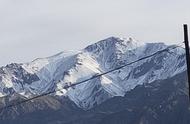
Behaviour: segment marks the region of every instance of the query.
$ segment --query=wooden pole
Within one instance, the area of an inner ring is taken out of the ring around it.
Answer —
[[[189,47],[188,34],[188,28],[187,24],[184,24],[184,40],[186,53],[186,57],[187,69],[188,80],[189,88],[189,99],[190,97],[190,58]]]

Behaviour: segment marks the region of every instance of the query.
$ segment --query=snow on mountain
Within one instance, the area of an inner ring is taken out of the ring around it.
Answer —
[[[73,84],[80,81],[90,78],[95,75],[105,72],[140,58],[151,54],[163,49],[168,46],[163,43],[143,43],[136,41],[131,38],[127,39],[123,39],[114,37],[110,37],[110,38],[100,41],[94,44],[88,46],[84,49],[80,51],[76,51],[62,52],[56,55],[49,57],[45,58],[37,59],[31,62],[22,64],[11,64],[0,68],[0,96],[3,96],[15,93],[18,93],[26,97],[30,97],[53,90],[58,90],[62,89],[65,84]],[[137,85],[141,85],[145,83],[150,83],[156,80],[163,79],[173,76],[185,70],[185,58],[183,49],[179,48],[171,51],[171,53],[165,52],[148,59],[139,62],[103,76],[96,78],[92,80],[68,89],[63,89],[62,91],[58,91],[53,95],[60,96],[67,96],[73,101],[80,107],[84,109],[89,109],[98,104],[99,104],[108,99],[115,96],[124,96],[126,92],[136,87]]]

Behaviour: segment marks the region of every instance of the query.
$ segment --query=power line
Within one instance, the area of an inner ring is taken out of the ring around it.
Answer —
[[[94,79],[98,77],[100,77],[107,74],[115,71],[130,65],[138,62],[139,61],[143,61],[141,60],[147,59],[161,53],[166,52],[171,53],[168,51],[175,49],[179,47],[180,49],[182,45],[172,45],[162,50],[156,52],[152,54],[138,59],[132,62],[125,64],[121,66],[108,71],[100,74],[95,75],[88,79],[78,82],[74,84],[68,85],[62,88],[62,89],[55,90],[49,91],[51,92],[44,93],[40,95],[38,95],[34,97],[20,101],[6,106],[1,108],[0,109],[1,110],[7,109],[12,107],[17,106],[19,105],[35,99],[49,95],[58,91],[62,91],[64,89],[69,89],[67,88],[73,87],[80,84],[84,83],[90,80]]]
[[[130,65],[135,63],[139,61],[141,61],[145,59],[147,59],[158,54],[160,54],[164,52],[169,52],[169,49],[174,49],[182,46],[180,45],[174,45],[170,46],[162,50],[156,52],[152,54],[141,58],[129,63],[125,64],[122,66],[118,67],[106,72],[96,75],[90,78],[77,83],[73,84],[70,85],[70,87],[83,83],[93,79],[101,76],[115,71]]]

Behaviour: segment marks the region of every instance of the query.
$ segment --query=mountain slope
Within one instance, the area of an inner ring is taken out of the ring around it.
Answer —
[[[53,108],[46,106],[46,109],[41,110],[39,108],[35,110],[31,103],[27,104],[29,108],[25,106],[20,108],[8,110],[1,112],[0,120],[1,124],[11,124],[15,123],[24,124],[26,123],[31,124],[35,123],[38,124],[44,123],[51,124],[97,124],[127,124],[125,123],[134,124],[170,124],[190,124],[190,113],[187,88],[186,71],[174,76],[170,78],[162,80],[158,80],[154,82],[144,85],[140,85],[130,91],[128,91],[124,97],[118,96],[110,99],[91,109],[87,111],[84,111],[76,106],[73,102],[68,99],[66,99],[63,101],[53,98],[49,96],[38,100],[34,100],[34,104],[39,102],[43,102],[42,103],[48,99],[55,99],[51,100],[55,107]],[[8,119],[2,119],[2,115],[6,115],[7,112],[11,111],[19,113],[18,110],[23,111],[15,118],[11,120],[11,114],[9,114]],[[31,110],[29,112],[22,113],[27,110]]]

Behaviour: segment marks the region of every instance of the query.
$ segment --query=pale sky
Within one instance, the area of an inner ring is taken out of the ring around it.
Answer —
[[[15,62],[21,63],[31,61],[36,58],[49,56],[65,50],[78,50],[83,48],[90,44],[111,36],[124,37],[132,37],[143,42],[156,42],[177,43],[183,40],[183,32],[182,26],[184,22],[190,25],[190,0],[0,0],[0,66]]]

